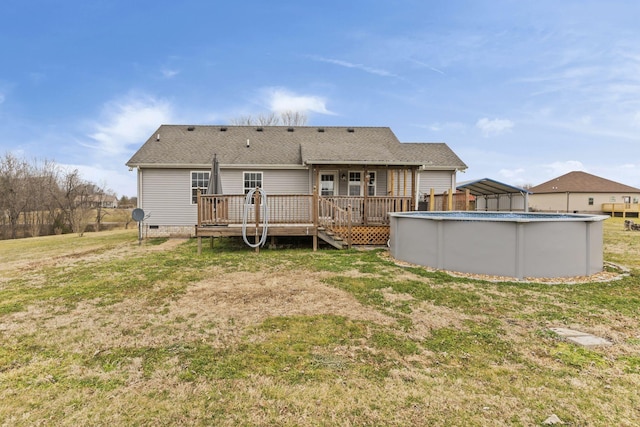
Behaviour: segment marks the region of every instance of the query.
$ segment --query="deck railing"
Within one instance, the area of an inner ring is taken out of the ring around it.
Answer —
[[[615,216],[616,213],[622,213],[622,216],[625,217],[627,213],[634,213],[640,215],[640,204],[636,203],[603,203],[601,207],[602,212],[606,212],[611,213],[612,216]]]
[[[242,223],[246,199],[244,195],[200,195],[198,199],[198,225],[225,225]],[[296,224],[313,222],[313,195],[267,195],[267,205],[268,219],[270,224]],[[247,207],[247,216],[249,224],[254,221],[256,212],[255,206],[260,206],[258,214],[263,216],[262,201],[256,198]]]
[[[310,223],[319,224],[323,221],[325,226],[330,223],[347,226],[347,219],[353,224],[367,224],[385,225],[389,224],[388,212],[402,212],[411,210],[411,197],[373,197],[339,196],[317,197],[317,206],[314,210],[314,195],[271,195],[267,194],[267,204],[270,224],[293,224]],[[246,201],[244,195],[210,195],[198,194],[198,226],[241,224]],[[248,205],[248,221],[253,223],[255,216],[255,205],[263,202],[258,200]],[[347,212],[350,207],[350,215],[348,219]],[[258,215],[263,215],[261,207]]]
[[[351,213],[352,211],[351,206],[347,205],[344,208],[335,203],[335,201],[331,198],[319,197],[318,202],[318,225],[325,228],[342,227],[347,227],[354,222]]]
[[[372,196],[368,197],[356,196],[328,196],[319,198],[330,200],[333,204],[346,211],[349,206],[351,207],[352,220],[354,224],[371,224],[386,225],[390,222],[388,212],[405,212],[411,210],[411,197]]]

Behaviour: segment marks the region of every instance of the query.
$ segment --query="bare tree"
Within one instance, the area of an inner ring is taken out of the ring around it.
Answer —
[[[250,126],[255,124],[255,122],[254,118],[250,115],[243,115],[245,116],[241,116],[234,118],[233,118],[229,121],[231,125],[238,126]]]
[[[305,126],[307,123],[307,118],[306,114],[302,112],[289,110],[281,113],[280,117],[280,121],[283,125],[290,126]]]
[[[54,196],[67,224],[73,232],[82,237],[90,221],[91,203],[94,185],[86,181],[81,178],[78,169],[68,171],[64,171],[59,178],[59,191]]]
[[[28,229],[32,237],[40,235],[43,227],[52,221],[55,210],[50,197],[50,188],[56,186],[55,177],[55,164],[46,161],[42,165],[35,161],[30,165],[30,168],[26,183],[26,188],[28,200],[28,205],[24,215],[24,224]]]
[[[304,112],[288,110],[278,114],[274,113],[261,114],[255,117],[248,115],[236,117],[230,120],[230,125],[247,126],[253,126],[257,125],[262,126],[276,126],[280,125],[289,126],[305,126],[307,123],[307,117]]]
[[[0,161],[0,209],[8,219],[10,230],[10,238],[15,239],[18,234],[18,227],[20,218],[24,213],[28,204],[28,192],[26,188],[28,173],[28,164],[8,152]]]
[[[95,203],[96,214],[95,221],[95,231],[100,231],[104,217],[110,214],[105,208],[106,199],[111,198],[116,199],[115,193],[113,191],[106,188],[106,182],[102,182],[100,186],[94,187],[94,192],[93,199]]]
[[[263,126],[275,126],[279,124],[279,120],[278,116],[274,113],[271,113],[267,114],[260,114],[256,119],[256,124]]]
[[[92,208],[97,208],[96,227],[100,228],[106,211],[102,210],[104,200],[107,196],[115,198],[115,194],[104,189],[106,185],[100,187],[82,178],[77,170],[63,170],[53,162],[47,161],[43,163],[36,161],[29,162],[9,153],[0,158],[0,236],[13,238],[38,235],[49,225],[48,233],[52,231],[60,233],[70,230],[82,235],[91,219]]]

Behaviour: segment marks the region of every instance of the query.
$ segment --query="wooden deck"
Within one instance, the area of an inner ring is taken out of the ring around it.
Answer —
[[[385,245],[389,238],[389,213],[413,210],[411,197],[365,197],[341,196],[323,197],[316,195],[267,195],[266,205],[258,196],[247,205],[245,195],[198,195],[198,222],[196,228],[196,235],[200,252],[202,237],[242,236],[244,227],[247,236],[251,241],[262,233],[265,213],[268,218],[268,236],[311,236],[316,250],[319,238],[336,247],[342,248],[354,245]]]
[[[609,214],[614,217],[618,214],[624,218],[628,216],[635,217],[640,217],[640,204],[636,203],[602,203],[602,212]]]

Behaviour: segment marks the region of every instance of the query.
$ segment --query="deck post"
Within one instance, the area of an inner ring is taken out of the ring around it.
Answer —
[[[432,186],[432,188],[430,188],[429,203],[429,211],[434,211],[435,209],[435,190]]]
[[[407,170],[405,167],[403,170],[403,189],[402,196],[406,196],[407,192]]]
[[[368,189],[369,185],[370,177],[366,169],[365,170],[365,185],[363,201],[363,210],[362,214],[363,218],[363,224],[368,227]]]
[[[197,204],[196,203],[197,209],[197,224],[199,228],[201,225],[202,218],[201,217],[201,213],[202,205],[201,207],[202,202],[201,197],[201,193],[200,189],[197,189],[197,200],[196,198]]]
[[[413,168],[412,171],[411,197],[411,205],[409,209],[411,211],[417,210],[418,204],[416,188],[416,184],[417,176],[416,168]]]
[[[347,222],[348,231],[347,236],[347,245],[348,249],[351,249],[352,243],[352,206],[349,204],[347,208],[347,213],[348,217]]]
[[[199,255],[201,255],[202,249],[202,237],[200,236],[198,236],[197,253]]]
[[[313,233],[313,252],[317,251],[318,243],[318,237],[319,215],[319,205],[318,186],[314,185],[313,189],[312,202],[312,211]]]
[[[391,169],[387,171],[388,181],[388,195],[393,196],[395,195],[394,187],[395,179],[395,169]]]

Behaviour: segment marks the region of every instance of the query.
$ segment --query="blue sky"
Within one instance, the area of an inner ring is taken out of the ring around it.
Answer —
[[[292,109],[306,112],[309,126],[389,126],[402,142],[446,142],[470,168],[458,178],[459,182],[488,177],[514,185],[539,184],[571,170],[581,170],[640,188],[640,1],[594,1],[422,0],[280,1],[50,0],[3,0],[0,13],[0,154],[10,152],[28,159],[50,160],[79,169],[84,177],[124,195],[135,196],[135,175],[124,164],[160,124],[227,124],[234,118]]]

